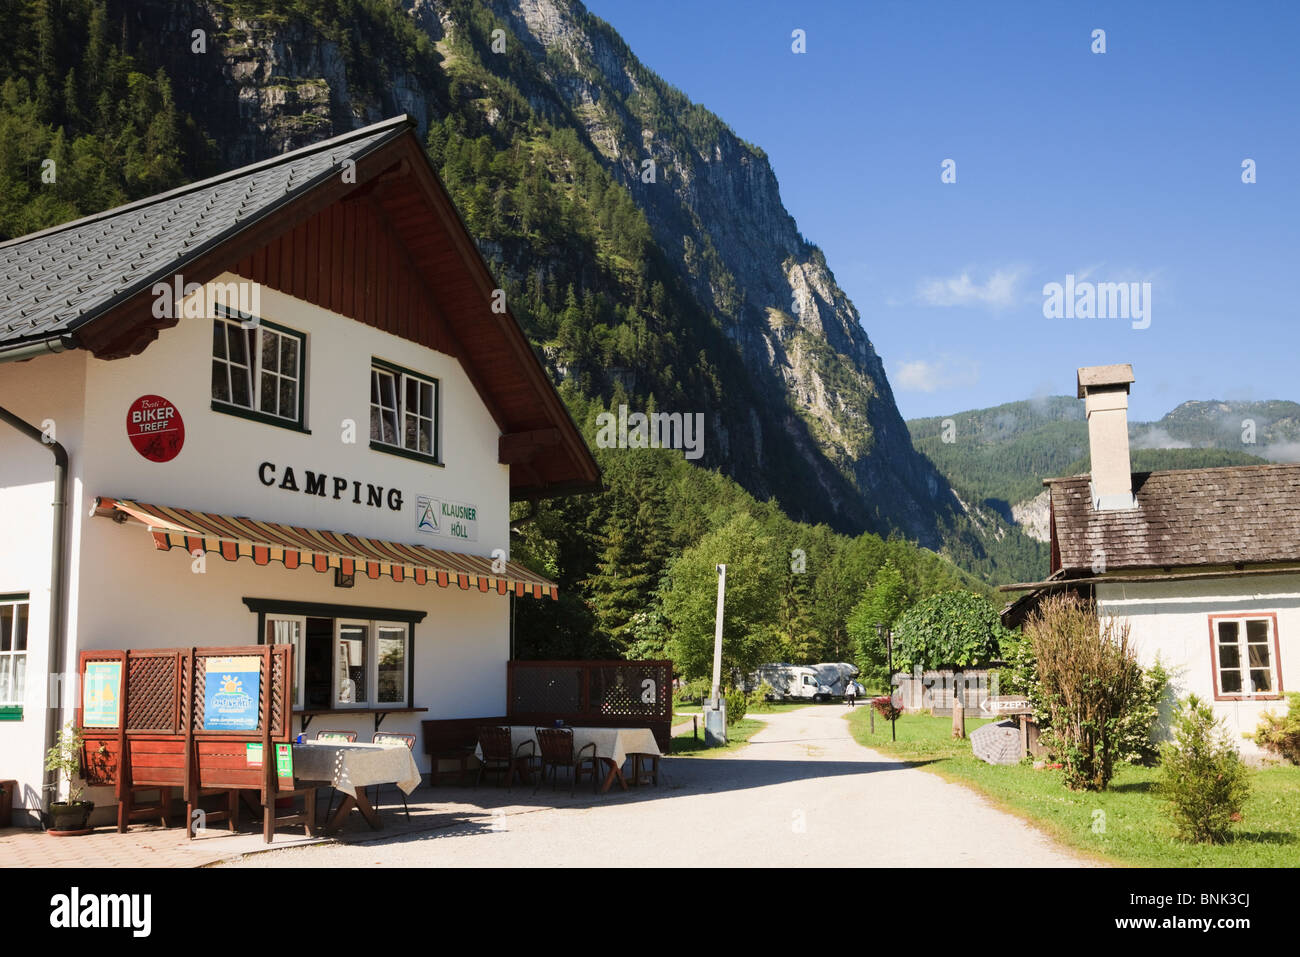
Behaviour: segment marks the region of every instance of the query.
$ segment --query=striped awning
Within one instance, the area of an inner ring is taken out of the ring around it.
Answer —
[[[248,557],[260,566],[278,562],[291,570],[305,565],[321,573],[337,568],[344,576],[360,573],[374,580],[387,576],[394,581],[436,585],[504,594],[559,597],[557,585],[521,565],[508,561],[494,569],[494,559],[434,549],[425,546],[384,541],[342,533],[99,496],[95,501],[95,514],[121,521],[133,519],[147,527],[158,550],[181,547],[191,554],[196,550],[218,553],[229,562]]]

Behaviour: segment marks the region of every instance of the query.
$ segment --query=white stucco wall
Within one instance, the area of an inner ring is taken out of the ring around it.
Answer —
[[[69,509],[71,570],[68,583],[69,668],[75,668],[77,649],[246,644],[255,643],[257,618],[241,601],[253,597],[428,611],[415,629],[413,705],[430,708],[427,715],[389,715],[383,730],[419,732],[420,719],[504,713],[510,601],[506,596],[356,577],[355,588],[335,588],[332,575],[208,556],[204,574],[193,573],[191,558],[180,549],[160,553],[144,528],[88,517],[96,495],[238,515],[482,555],[509,548],[509,470],[497,461],[498,428],[457,360],[263,287],[261,317],[307,334],[305,434],[213,411],[210,398],[212,320],[182,319],[137,357],[104,362],[79,351],[0,367],[0,404],[34,423],[53,417],[74,464]],[[0,722],[0,777],[15,777],[28,792],[41,784],[44,700],[53,464],[51,454],[6,428],[0,428],[0,592],[31,592],[28,709],[23,722]],[[369,371],[372,355],[439,380],[440,467],[369,448]],[[178,406],[187,433],[181,454],[168,463],[151,462],[135,451],[126,435],[126,416],[132,401],[148,393],[162,396]],[[478,514],[476,542],[431,536],[416,530],[415,511],[419,494],[474,505]],[[349,491],[340,500],[284,490],[277,483],[291,466],[302,489],[306,470],[349,479]],[[314,719],[310,729],[348,728],[367,739],[374,728],[372,715]],[[401,490],[401,510],[364,505],[366,483]],[[257,473],[262,462],[274,462],[277,484],[267,487]],[[362,482],[362,505],[351,502],[351,481]],[[355,423],[356,442],[344,442],[345,419]],[[422,744],[417,744],[417,761],[427,770]]]
[[[1256,753],[1260,750],[1242,734],[1255,731],[1263,710],[1286,711],[1286,700],[1216,701],[1209,615],[1277,614],[1278,662],[1281,690],[1300,691],[1300,573],[1238,578],[1154,583],[1098,584],[1097,599],[1100,613],[1126,619],[1131,625],[1130,637],[1143,664],[1148,665],[1158,656],[1171,674],[1175,693],[1181,698],[1192,692],[1213,706],[1244,753]]]
[[[40,804],[46,719],[51,702],[48,677],[53,503],[55,466],[52,452],[0,422],[0,594],[26,593],[30,595],[26,686],[23,717],[21,721],[0,721],[0,778],[18,780],[17,807],[34,807]],[[81,445],[86,355],[74,352],[47,356],[37,360],[0,366],[0,405],[38,429],[48,420],[53,424],[53,437],[69,450],[69,468],[66,540],[75,548],[80,517],[78,498],[80,469],[84,463],[75,452]],[[68,592],[76,586],[75,564],[70,558],[63,586]],[[65,610],[72,599],[65,593]]]

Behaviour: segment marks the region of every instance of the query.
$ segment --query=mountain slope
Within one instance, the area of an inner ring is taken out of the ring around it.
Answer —
[[[1088,434],[1082,401],[1066,396],[1051,396],[937,417],[913,419],[908,422],[916,448],[930,458],[960,493],[1006,516],[1039,541],[1047,541],[1047,504],[1042,479],[1089,472]],[[1295,460],[1300,453],[1300,404],[1284,401],[1210,401],[1187,401],[1155,422],[1131,422],[1129,428],[1134,471],[1209,467]]]
[[[837,284],[820,250],[806,241],[782,205],[775,175],[761,150],[737,138],[724,122],[644,68],[609,25],[566,0],[0,0],[0,41],[15,54],[0,66],[5,89],[0,175],[13,190],[0,205],[0,231],[10,236],[238,165],[403,111],[414,117],[442,176],[508,294],[508,302],[557,380],[602,403],[706,415],[703,466],[724,471],[761,499],[777,501],[791,517],[849,533],[899,534],[947,554],[988,579],[1021,574],[1042,555],[1004,516],[954,494],[944,476],[914,447],[861,318]],[[29,187],[42,155],[57,155],[67,174],[49,191]],[[130,160],[121,173],[113,163],[120,153]]]

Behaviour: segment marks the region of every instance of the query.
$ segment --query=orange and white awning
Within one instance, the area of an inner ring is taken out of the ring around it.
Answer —
[[[440,586],[508,594],[558,597],[558,586],[521,565],[508,561],[494,566],[494,559],[335,532],[98,496],[93,513],[120,521],[133,519],[147,527],[158,550],[180,547],[192,554],[196,550],[218,553],[229,562],[248,557],[260,566],[278,562],[292,570],[305,565],[321,573],[337,568],[343,575],[362,574],[373,580],[386,576],[397,582],[434,583]]]

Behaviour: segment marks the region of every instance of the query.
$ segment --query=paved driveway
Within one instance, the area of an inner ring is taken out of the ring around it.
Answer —
[[[1080,866],[1083,862],[1013,816],[998,811],[969,790],[865,749],[850,737],[843,706],[823,706],[765,716],[766,726],[745,748],[718,758],[680,758],[664,761],[669,784],[620,794],[542,802],[551,792],[515,788],[516,800],[528,802],[482,810],[466,804],[443,827],[351,845],[317,845],[255,854],[226,866],[672,866]],[[458,801],[477,793],[448,788],[439,791]]]

